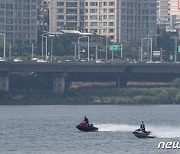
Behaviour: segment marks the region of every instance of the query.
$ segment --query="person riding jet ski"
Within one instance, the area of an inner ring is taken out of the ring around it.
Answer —
[[[146,132],[145,129],[145,125],[143,121],[141,121],[140,128],[141,131]]]
[[[81,131],[89,132],[90,131],[97,131],[98,129],[98,128],[93,126],[93,124],[89,124],[89,121],[87,117],[85,116],[83,121],[79,123],[79,124],[75,127]]]
[[[84,120],[85,124],[87,124],[88,126],[89,122],[89,121],[87,117],[85,115],[83,122]]]

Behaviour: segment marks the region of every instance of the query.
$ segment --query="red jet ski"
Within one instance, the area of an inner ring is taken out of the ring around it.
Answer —
[[[98,130],[98,128],[93,126],[93,124],[86,124],[85,122],[81,122],[75,127],[81,131],[87,132],[96,131]]]

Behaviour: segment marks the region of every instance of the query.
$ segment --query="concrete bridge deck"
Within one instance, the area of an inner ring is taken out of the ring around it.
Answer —
[[[101,81],[116,81],[117,86],[126,86],[128,81],[143,81],[168,82],[180,77],[180,63],[102,63],[80,62],[62,62],[58,63],[52,62],[12,62],[4,61],[0,63],[0,89],[5,91],[9,91],[9,76],[14,72],[29,72],[40,73],[45,76],[45,75],[49,75],[54,78],[53,89],[55,93],[63,93],[65,85],[65,81]]]

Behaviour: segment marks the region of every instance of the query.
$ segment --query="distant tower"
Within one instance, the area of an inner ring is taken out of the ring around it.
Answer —
[[[0,33],[5,33],[6,35],[6,39],[7,43],[15,44],[26,45],[28,46],[37,42],[37,0],[29,0],[23,1],[11,0],[1,0],[0,3]]]

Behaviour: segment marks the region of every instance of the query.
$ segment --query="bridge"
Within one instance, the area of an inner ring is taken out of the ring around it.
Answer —
[[[0,90],[9,91],[9,78],[13,72],[27,72],[31,73],[31,72],[39,74],[53,78],[53,92],[58,94],[62,94],[64,92],[65,86],[66,81],[73,82],[73,81],[84,82],[90,81],[93,82],[97,81],[99,82],[114,81],[118,87],[126,87],[128,81],[150,82],[169,82],[175,79],[180,77],[180,63],[102,63],[80,62],[23,62],[18,62],[0,61]]]

